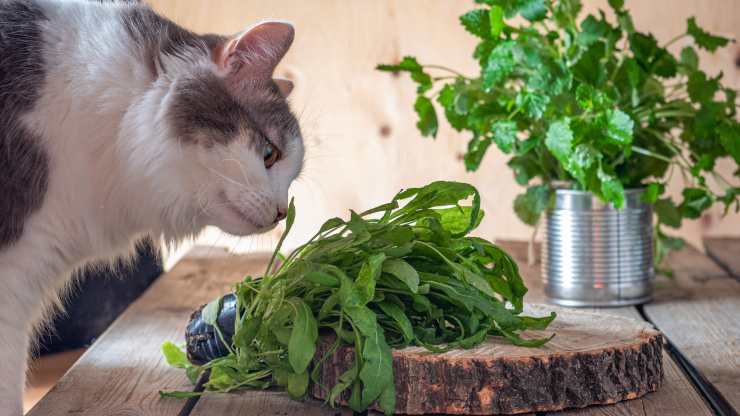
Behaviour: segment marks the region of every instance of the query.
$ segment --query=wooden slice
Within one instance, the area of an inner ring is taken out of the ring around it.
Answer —
[[[433,354],[420,347],[411,347],[393,352],[397,400],[396,412],[400,414],[509,414],[577,408],[597,404],[609,404],[640,397],[659,388],[663,380],[662,351],[663,337],[647,323],[625,317],[567,309],[546,305],[528,305],[526,313],[541,316],[553,310],[559,315],[548,331],[530,331],[525,336],[544,336],[554,331],[557,335],[546,346],[539,348],[516,347],[493,337],[477,348]],[[312,393],[317,398],[326,398],[329,389],[354,360],[353,349],[346,347],[340,349],[322,365],[318,383],[313,384]],[[323,343],[316,357],[322,357],[329,345]],[[346,394],[339,402],[346,404]]]

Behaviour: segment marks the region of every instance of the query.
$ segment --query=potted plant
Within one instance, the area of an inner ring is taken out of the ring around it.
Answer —
[[[604,279],[618,278],[617,288],[608,293],[571,293],[576,303],[603,304],[620,297],[617,303],[636,303],[649,299],[649,283],[640,282],[646,293],[622,293],[624,280],[649,280],[668,250],[682,247],[683,240],[666,235],[665,227],[678,228],[684,218],[697,218],[714,203],[723,203],[726,210],[740,208],[739,189],[713,169],[718,158],[729,157],[740,164],[740,124],[736,121],[737,91],[722,84],[722,74],[713,77],[700,70],[696,47],[711,52],[728,44],[729,40],[703,31],[692,16],[687,21],[687,31],[661,46],[653,34],[637,31],[623,0],[609,0],[611,15],[602,11],[579,20],[580,0],[476,0],[480,7],[459,17],[463,27],[480,40],[472,55],[480,64],[480,74],[470,78],[444,66],[421,64],[411,55],[396,64],[378,66],[378,70],[409,73],[418,86],[415,108],[421,135],[435,137],[438,125],[435,100],[454,129],[471,133],[464,161],[467,169],[475,172],[491,144],[511,157],[508,163],[518,184],[528,188],[514,200],[514,210],[522,221],[536,228],[544,214],[548,218],[543,251],[543,274],[569,285],[604,286]],[[683,175],[684,185],[680,202],[665,195],[667,182],[675,175]],[[684,37],[693,38],[693,46],[685,46],[676,57],[666,48]],[[511,25],[508,18],[523,17],[521,25]],[[580,249],[588,254],[577,258]]]

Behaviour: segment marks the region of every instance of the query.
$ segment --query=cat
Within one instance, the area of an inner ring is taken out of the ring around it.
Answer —
[[[267,231],[286,216],[289,186],[303,168],[304,148],[300,127],[286,100],[294,85],[288,80],[273,78],[274,69],[291,46],[295,31],[288,22],[264,21],[233,37],[195,34],[156,14],[149,6],[135,1],[45,0],[0,0],[0,285],[0,414],[17,416],[22,413],[22,393],[32,333],[56,307],[73,271],[87,263],[131,254],[136,241],[146,236],[172,243],[194,236],[208,224],[239,236]]]

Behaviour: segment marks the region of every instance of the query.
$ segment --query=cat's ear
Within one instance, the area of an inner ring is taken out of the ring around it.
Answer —
[[[222,47],[220,53],[216,54],[215,59],[220,71],[225,75],[261,80],[266,80],[271,78],[275,68],[291,46],[294,38],[294,29],[292,25],[286,22],[270,21],[260,23],[228,41]]]
[[[280,92],[283,97],[288,97],[289,95],[292,91],[294,87],[294,86],[293,82],[287,79],[281,78],[274,78],[273,80],[276,84],[277,85]]]

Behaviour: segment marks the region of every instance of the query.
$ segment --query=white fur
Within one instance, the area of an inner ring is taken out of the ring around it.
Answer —
[[[72,0],[62,1],[43,0],[44,9],[50,20],[44,30],[50,49],[44,51],[47,71],[42,97],[32,112],[24,116],[23,123],[44,138],[44,147],[50,157],[50,180],[43,206],[28,219],[21,239],[8,248],[0,249],[0,270],[4,287],[0,294],[0,415],[19,415],[31,332],[58,301],[59,293],[67,286],[73,270],[90,261],[131,254],[135,240],[147,235],[173,243],[198,232],[206,225],[216,225],[228,232],[244,235],[262,231],[272,226],[277,209],[286,210],[289,185],[299,172],[303,156],[303,146],[299,137],[291,141],[293,149],[270,170],[266,170],[261,157],[248,149],[246,141],[239,139],[224,149],[217,146],[211,149],[183,145],[171,136],[164,113],[173,84],[177,82],[178,74],[192,70],[193,64],[171,56],[165,64],[169,73],[152,84],[151,71],[131,53],[136,50],[116,16],[117,9],[128,5],[101,5],[93,2]],[[204,56],[198,64],[216,70],[213,62]],[[246,219],[232,211],[236,207]],[[218,199],[224,193],[229,200]]]

